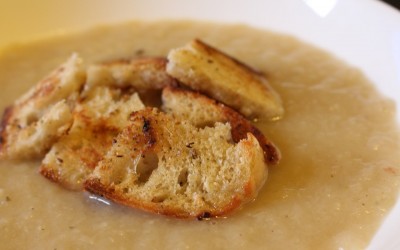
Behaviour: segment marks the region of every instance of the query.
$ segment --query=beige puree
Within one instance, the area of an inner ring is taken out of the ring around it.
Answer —
[[[266,73],[272,85],[281,95],[287,113],[282,119],[274,122],[260,121],[256,124],[282,151],[282,159],[279,165],[270,168],[269,178],[256,200],[228,217],[204,221],[172,219],[94,200],[89,194],[69,191],[47,180],[38,173],[39,162],[14,162],[0,161],[0,249],[233,249],[361,249],[367,246],[373,235],[395,202],[399,190],[400,168],[400,144],[398,128],[395,122],[395,103],[381,96],[359,70],[350,67],[325,52],[305,44],[291,37],[245,27],[186,22],[144,23],[136,22],[90,30],[82,33],[63,36],[11,47],[0,54],[0,108],[3,109],[72,53],[77,52],[89,63],[113,59],[128,58],[138,55],[166,55],[169,49],[181,46],[194,38],[199,38],[231,54],[254,67]]]

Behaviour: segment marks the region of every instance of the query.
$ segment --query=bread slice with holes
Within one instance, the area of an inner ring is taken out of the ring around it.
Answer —
[[[231,135],[234,142],[236,143],[243,139],[247,138],[247,133],[252,133],[257,139],[264,152],[265,161],[269,164],[276,164],[280,159],[280,153],[278,148],[258,129],[249,121],[236,111],[225,105],[200,93],[185,89],[174,87],[165,87],[162,93],[162,108],[165,112],[170,113],[182,119],[187,120],[197,127],[214,126],[215,122],[229,123],[231,127]]]
[[[154,97],[159,97],[159,92],[166,86],[173,86],[177,84],[175,79],[166,73],[166,65],[167,61],[165,58],[157,57],[148,57],[144,58],[135,58],[128,60],[117,60],[98,64],[90,65],[87,70],[87,80],[83,94],[94,86],[111,86],[121,88],[134,88],[141,96],[143,102],[151,106],[160,104],[156,102]]]
[[[161,89],[168,85],[175,85],[175,79],[166,73],[166,65],[167,61],[165,58],[157,57],[147,57],[145,58],[135,58],[128,60],[117,60],[98,64],[90,65],[88,68],[86,88],[90,88],[94,86],[102,85],[118,87],[134,87],[138,91],[143,91],[157,89]]]
[[[188,44],[181,48],[171,50],[168,55],[167,72],[184,84],[195,90],[202,92],[215,99],[230,106],[249,118],[274,119],[281,117],[285,113],[279,96],[270,85],[264,75],[258,72],[241,62],[199,40],[193,40]]]
[[[72,122],[71,110],[81,88],[85,81],[85,73],[82,61],[75,53],[70,58],[32,88],[4,112],[0,130],[0,156],[4,158],[20,159],[27,158],[42,157],[47,151],[54,141],[67,131]]]
[[[60,138],[51,148],[42,162],[40,169],[40,173],[47,178],[71,190],[83,190],[83,182],[110,148],[114,139],[128,123],[130,114],[133,112],[145,108],[136,92],[128,91],[128,89],[111,88],[106,86],[98,86],[91,89],[86,95],[84,99],[78,102],[73,113],[73,122],[71,127],[68,132]]]
[[[150,212],[182,218],[196,218],[201,219],[210,217],[223,216],[255,198],[267,175],[267,169],[262,149],[257,140],[251,133],[237,143],[233,142],[229,123],[217,123],[212,127],[197,128],[189,122],[151,108],[147,108],[132,114],[130,123],[117,137],[115,142],[84,184],[86,190],[105,197],[119,203]]]
[[[71,121],[72,125],[68,132],[57,141],[45,157],[40,168],[40,173],[49,179],[71,190],[82,190],[83,182],[111,146],[113,138],[118,134],[128,121],[129,114],[145,107],[136,91],[140,91],[143,97],[147,97],[150,91],[159,91],[162,87],[174,84],[175,80],[165,73],[166,60],[162,58],[134,58],[136,59],[114,61],[101,64],[90,65],[87,70],[87,80],[74,108]]]
[[[97,86],[101,85],[106,86],[112,86],[121,88],[130,87],[134,87],[138,93],[154,90],[160,90],[166,86],[171,85],[176,85],[176,80],[167,73],[166,70],[167,59],[160,57],[145,57],[141,58],[135,58],[128,60],[116,60],[97,64],[89,65],[87,72],[87,81],[84,89],[89,89],[93,86]]]

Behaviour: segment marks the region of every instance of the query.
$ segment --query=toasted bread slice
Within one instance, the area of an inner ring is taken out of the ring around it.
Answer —
[[[142,102],[147,106],[159,106],[160,90],[166,86],[175,86],[177,83],[175,79],[166,73],[166,65],[167,61],[165,58],[155,57],[148,57],[146,58],[135,58],[128,60],[117,60],[99,64],[89,65],[87,72],[87,81],[82,95],[85,96],[86,92],[95,86],[106,86],[124,88],[133,88],[140,94]]]
[[[243,139],[247,138],[247,133],[252,133],[257,139],[264,152],[265,161],[269,164],[276,164],[280,158],[280,154],[278,148],[264,136],[264,134],[253,125],[244,117],[229,107],[205,96],[197,92],[174,87],[165,87],[162,93],[162,109],[168,113],[170,113],[182,119],[187,120],[197,127],[214,126],[215,122],[220,122],[224,123],[229,122],[232,128],[231,131],[233,141],[236,143]]]
[[[83,186],[83,182],[106,153],[112,145],[113,140],[127,123],[131,112],[145,108],[137,94],[126,93],[126,90],[116,89],[103,86],[98,86],[90,91],[87,95],[84,100],[77,104],[73,116],[73,123],[68,133],[61,137],[52,147],[45,157],[40,168],[40,173],[49,179],[60,184],[65,187],[72,190],[82,190]]]
[[[166,73],[166,66],[167,60],[164,58],[150,57],[148,58],[136,58],[129,60],[123,60],[113,61],[101,64],[92,65],[88,67],[87,74],[88,75],[85,89],[89,89],[93,86],[103,85],[123,88],[124,87],[134,87],[138,92],[142,92],[150,90],[160,90],[166,86],[171,85],[176,85],[176,80]]]
[[[281,117],[284,112],[280,97],[272,88],[265,77],[248,66],[199,40],[194,40],[184,47],[171,50],[168,56],[167,72],[184,84],[195,90],[202,92],[215,99],[232,107],[237,110],[248,118],[275,119]]]
[[[78,92],[84,83],[85,79],[85,73],[83,68],[82,61],[75,53],[69,59],[31,89],[11,106],[6,111],[3,115],[0,132],[0,156],[7,158],[30,158],[43,156],[49,148],[52,143],[68,129],[72,119],[71,112],[73,100],[78,96]]]
[[[122,204],[152,212],[182,218],[205,218],[225,215],[255,197],[258,191],[263,184],[267,174],[267,168],[264,160],[263,151],[255,137],[249,133],[246,139],[241,140],[237,144],[233,143],[229,124],[216,123],[214,127],[197,128],[188,122],[150,108],[132,114],[130,124],[122,131],[109,151],[84,184],[86,190],[105,197]]]

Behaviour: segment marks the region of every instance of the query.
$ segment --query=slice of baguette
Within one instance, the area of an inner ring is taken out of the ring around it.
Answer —
[[[229,122],[232,128],[231,131],[233,141],[236,143],[243,139],[247,138],[247,133],[252,133],[257,139],[264,151],[264,155],[265,159],[268,164],[276,164],[280,158],[280,154],[278,148],[270,141],[265,137],[263,133],[254,126],[244,117],[232,109],[225,105],[207,97],[197,92],[174,87],[165,87],[162,93],[162,108],[165,112],[170,113],[182,119],[190,121],[194,126],[198,127],[213,126],[216,122],[220,122],[224,123]]]
[[[31,89],[11,106],[6,109],[2,119],[0,131],[0,157],[18,159],[40,157],[44,155],[54,141],[68,129],[72,121],[71,111],[74,101],[78,95],[78,92],[84,83],[85,79],[85,74],[81,59],[75,53],[69,59]]]
[[[122,88],[133,88],[140,94],[142,102],[147,106],[159,106],[160,90],[166,86],[173,86],[177,84],[176,80],[166,73],[166,65],[167,61],[165,58],[155,57],[148,57],[146,58],[135,58],[128,60],[119,60],[107,62],[99,64],[89,65],[87,72],[87,81],[82,95],[85,96],[85,93],[95,86],[106,86]]]
[[[118,136],[113,146],[86,181],[84,185],[86,190],[125,205],[155,213],[182,218],[195,218],[199,219],[224,215],[234,210],[254,198],[266,179],[267,169],[263,155],[263,151],[257,140],[252,134],[248,133],[247,138],[240,141],[236,144],[232,141],[229,123],[216,123],[214,127],[197,128],[188,122],[150,108],[132,114],[130,124]]]
[[[276,119],[282,116],[284,112],[280,97],[269,84],[265,77],[248,66],[199,40],[194,40],[182,48],[171,50],[168,56],[167,72],[184,84],[195,90],[202,92],[215,99],[232,107],[237,110],[248,118]]]
[[[176,80],[166,73],[166,66],[167,60],[164,58],[151,57],[147,58],[136,58],[129,60],[123,60],[113,61],[101,64],[97,64],[89,66],[87,72],[87,82],[84,89],[89,89],[93,86],[104,85],[118,87],[134,87],[138,92],[142,92],[150,90],[160,90],[164,87],[170,85],[176,85]]]
[[[118,89],[101,86],[98,86],[90,91],[82,102],[78,103],[74,111],[73,124],[68,133],[61,137],[51,148],[42,162],[40,169],[40,173],[47,178],[71,190],[83,190],[83,182],[110,148],[114,139],[122,129],[127,125],[129,116],[131,112],[144,108],[137,93],[131,94],[125,90]]]

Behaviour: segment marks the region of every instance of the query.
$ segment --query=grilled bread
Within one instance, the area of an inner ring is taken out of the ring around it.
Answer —
[[[249,118],[274,119],[281,117],[284,111],[279,95],[272,89],[267,80],[261,73],[257,72],[246,65],[199,40],[194,40],[182,48],[170,50],[168,56],[167,72],[184,84],[195,90],[202,92],[215,99],[230,106]]]
[[[72,190],[83,190],[83,182],[110,148],[114,139],[127,124],[130,113],[145,108],[136,92],[132,94],[125,89],[112,88],[104,86],[98,86],[90,90],[82,101],[77,104],[73,114],[73,123],[68,132],[64,135],[52,146],[50,151],[46,155],[40,167],[40,173],[49,179],[60,184],[65,187]]]
[[[232,140],[236,143],[243,139],[247,138],[247,133],[252,133],[257,139],[264,152],[265,159],[268,164],[276,164],[280,158],[280,153],[276,146],[264,136],[264,134],[260,131],[241,115],[232,109],[225,105],[196,92],[180,88],[172,87],[165,87],[162,93],[162,109],[166,112],[190,122],[197,127],[214,126],[215,122],[230,123],[231,128]]]
[[[118,60],[100,64],[90,65],[87,71],[87,82],[84,89],[89,89],[93,86],[104,85],[118,87],[134,87],[138,93],[150,90],[161,89],[168,85],[175,85],[176,83],[175,79],[166,73],[166,66],[167,60],[164,58],[150,57],[152,58],[137,58],[129,60]]]
[[[53,143],[68,129],[72,122],[72,117],[71,112],[74,101],[77,97],[80,89],[85,81],[85,74],[81,59],[75,53],[69,59],[31,89],[11,106],[6,109],[2,119],[0,133],[0,155],[4,158],[20,159],[29,158],[42,157]]]
[[[30,158],[44,156],[39,172],[47,178],[71,190],[86,190],[126,205],[147,211],[182,218],[203,218],[223,216],[254,198],[267,177],[268,165],[278,163],[280,156],[278,149],[253,125],[242,115],[230,107],[235,108],[248,117],[274,118],[282,115],[283,110],[278,96],[267,83],[264,77],[238,61],[199,41],[195,40],[184,48],[173,50],[168,56],[168,61],[164,58],[139,58],[92,65],[84,70],[81,60],[75,55],[7,109],[3,117],[1,128],[0,154],[9,158]],[[157,103],[162,109],[145,107]],[[194,90],[182,88],[181,84],[188,86]]]
[[[152,212],[182,218],[205,218],[225,215],[246,202],[253,199],[264,182],[267,174],[267,169],[262,150],[256,138],[250,133],[237,143],[233,142],[229,123],[216,123],[213,127],[197,128],[189,122],[149,108],[131,114],[131,122],[116,138],[115,142],[84,184],[86,190],[105,197],[122,204]]]
[[[107,62],[99,64],[90,65],[87,70],[87,81],[82,95],[83,95],[94,86],[106,86],[124,88],[133,88],[140,94],[142,102],[147,106],[160,106],[159,99],[161,89],[167,86],[175,86],[177,83],[175,79],[166,73],[166,65],[167,61],[165,58],[157,57],[149,57],[145,58],[136,58],[128,60],[119,60]]]
[[[90,65],[87,70],[87,80],[73,113],[73,123],[71,129],[54,144],[44,159],[40,168],[40,173],[50,180],[59,183],[63,186],[72,190],[82,190],[82,183],[110,148],[114,137],[118,134],[127,123],[130,113],[144,108],[144,105],[136,92],[138,91],[146,98],[151,91],[159,90],[165,86],[176,84],[175,80],[165,73],[166,60],[161,58],[137,58],[130,60],[121,60],[100,64]]]

